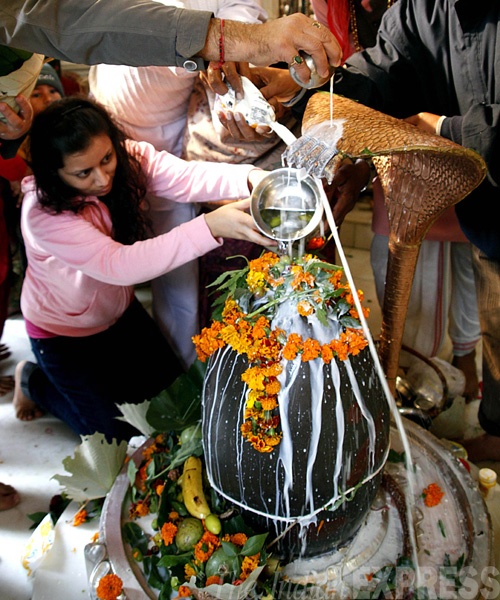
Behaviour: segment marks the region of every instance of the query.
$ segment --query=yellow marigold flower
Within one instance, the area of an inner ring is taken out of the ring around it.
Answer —
[[[261,402],[262,406],[263,411],[271,411],[278,407],[278,404],[275,398],[276,397],[269,397],[267,398],[263,398]]]
[[[264,377],[264,373],[262,367],[256,366],[258,367],[252,367],[248,369],[242,374],[241,379],[247,384],[250,389],[255,390],[261,390],[261,391],[265,389]]]
[[[247,535],[241,532],[238,533],[230,535],[230,541],[237,546],[239,546],[243,547],[245,543],[246,543],[248,539]]]
[[[73,521],[73,526],[77,527],[86,522],[88,514],[86,510],[82,508],[75,515]]]
[[[123,583],[119,576],[111,573],[103,576],[99,581],[96,591],[97,597],[101,600],[116,600],[121,593],[123,589]]]
[[[267,445],[272,447],[278,445],[280,442],[282,438],[282,434],[280,433],[281,434],[276,434],[272,436],[268,435],[264,436],[264,440],[266,444]]]
[[[246,282],[250,291],[254,292],[258,289],[264,287],[265,281],[265,276],[263,272],[261,272],[250,270],[247,275]]]
[[[314,313],[314,308],[308,300],[302,300],[298,302],[297,306],[297,310],[300,315],[306,317]]]
[[[254,435],[247,438],[251,444],[254,449],[262,453],[270,453],[273,449],[273,447],[267,444],[264,439],[260,436],[256,436]]]
[[[319,342],[309,337],[304,343],[302,358],[302,362],[304,362],[318,358],[321,354],[321,346]]]
[[[148,515],[150,511],[149,504],[150,503],[146,500],[140,500],[136,503],[135,508],[135,513],[137,517],[143,517]]]
[[[191,577],[196,576],[196,571],[193,566],[189,563],[186,563],[184,566],[184,573],[187,580],[189,580]]]
[[[260,553],[252,556],[245,556],[243,560],[241,570],[240,579],[244,580],[248,578],[248,577],[259,565]]]
[[[178,530],[178,528],[175,524],[170,522],[167,522],[162,525],[161,532],[162,540],[166,546],[171,545],[174,540]]]

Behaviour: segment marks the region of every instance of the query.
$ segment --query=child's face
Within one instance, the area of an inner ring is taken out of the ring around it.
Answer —
[[[116,153],[110,139],[106,134],[93,137],[87,149],[80,152],[64,156],[64,166],[57,171],[63,182],[79,191],[83,196],[104,196],[110,193],[117,165]]]
[[[49,105],[62,97],[58,90],[52,86],[43,84],[35,87],[31,95],[29,100],[34,112],[34,117]]]

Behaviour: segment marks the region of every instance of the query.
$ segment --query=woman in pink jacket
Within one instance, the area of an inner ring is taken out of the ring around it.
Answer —
[[[21,295],[21,307],[37,364],[24,361],[16,368],[15,408],[19,419],[30,420],[47,411],[62,419],[79,435],[103,432],[108,439],[128,439],[137,432],[127,424],[115,418],[121,414],[116,404],[139,403],[158,394],[183,372],[181,365],[156,325],[134,295],[134,285],[148,281],[222,244],[224,236],[269,245],[270,240],[259,234],[248,211],[249,199],[233,203],[184,223],[165,234],[151,238],[144,204],[147,192],[184,202],[196,202],[200,196],[213,200],[247,198],[251,188],[266,173],[249,166],[184,161],[166,152],[157,152],[149,143],[130,141],[102,107],[89,100],[71,97],[54,103],[35,118],[31,132],[30,150],[33,175],[23,181],[24,194],[21,223],[28,265]]]

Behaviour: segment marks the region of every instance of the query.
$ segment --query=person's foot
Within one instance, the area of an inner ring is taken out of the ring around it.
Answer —
[[[476,351],[474,350],[470,353],[463,356],[454,356],[453,358],[452,365],[462,371],[465,377],[465,386],[463,394],[465,398],[466,403],[469,403],[477,399],[479,390],[479,382],[476,364]]]
[[[26,397],[21,388],[21,377],[23,368],[28,361],[22,361],[17,364],[15,372],[15,388],[13,402],[15,412],[18,419],[24,421],[30,421],[43,416],[45,412],[37,406],[35,402]]]
[[[488,461],[500,461],[500,437],[485,433],[477,437],[460,441],[461,445],[466,449],[469,460],[474,463]]]
[[[0,343],[0,361],[8,358],[11,354],[11,352],[7,345]]]
[[[6,484],[0,483],[0,511],[7,510],[17,505],[20,501],[20,497],[17,491],[11,486]]]

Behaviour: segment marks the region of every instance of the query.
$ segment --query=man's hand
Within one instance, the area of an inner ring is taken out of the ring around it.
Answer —
[[[33,117],[33,110],[28,100],[24,96],[20,95],[16,97],[16,101],[19,107],[19,112],[17,113],[6,103],[0,101],[0,112],[7,122],[0,120],[0,140],[13,140],[19,138],[28,132],[31,126]]]
[[[347,158],[336,172],[334,177],[330,186],[325,190],[332,206],[332,212],[336,225],[340,226],[346,216],[354,207],[359,197],[361,191],[369,183],[370,171],[370,165],[364,160],[359,159],[354,164]]]
[[[225,61],[246,61],[259,66],[265,66],[278,62],[293,63],[298,75],[305,84],[310,80],[310,71],[305,62],[297,65],[295,59],[301,50],[313,57],[319,77],[327,77],[330,72],[329,66],[340,66],[342,53],[339,43],[328,28],[301,13],[295,13],[288,16],[270,20],[261,24],[248,24],[235,21],[225,21],[223,37]],[[210,61],[218,61],[220,57],[219,44],[221,37],[220,19],[211,19],[205,45],[199,56]]]
[[[436,127],[440,116],[430,113],[422,112],[415,115],[409,117],[403,120],[414,125],[426,132],[434,134],[436,133]]]

